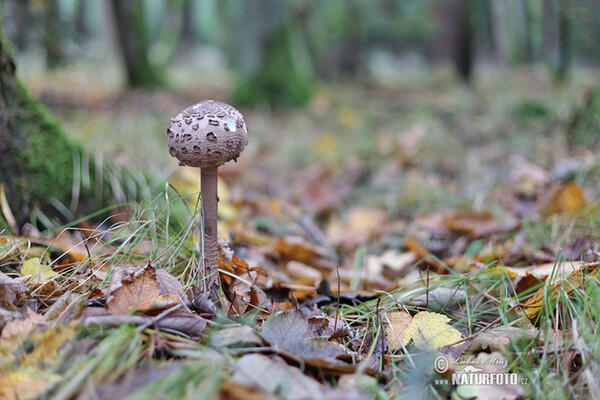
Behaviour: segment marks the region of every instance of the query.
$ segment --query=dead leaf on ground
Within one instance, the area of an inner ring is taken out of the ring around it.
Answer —
[[[241,385],[259,389],[264,392],[279,398],[292,400],[315,399],[319,399],[324,398],[325,393],[324,389],[320,383],[306,375],[296,367],[288,365],[285,361],[278,357],[269,357],[258,354],[250,354],[242,357],[237,361],[231,380]]]
[[[260,338],[250,326],[244,325],[230,327],[213,332],[210,336],[210,342],[212,346],[219,347],[224,347],[239,346],[243,347],[254,346],[258,346],[262,343]]]
[[[0,339],[6,339],[12,336],[22,334],[28,334],[35,330],[36,328],[46,326],[47,322],[45,318],[41,315],[27,308],[27,318],[9,321],[5,326],[3,330]]]
[[[380,209],[364,207],[355,207],[340,221],[336,220],[332,220],[329,225],[327,231],[327,235],[331,240],[334,245],[346,248],[355,248],[374,239],[383,233],[386,227],[385,225],[389,218],[386,212]]]
[[[43,284],[57,277],[59,275],[53,271],[51,267],[46,265],[41,264],[40,258],[36,257],[31,258],[24,262],[21,268],[21,275],[25,277],[30,277],[30,280],[28,282],[29,285],[38,285]]]
[[[412,319],[409,325],[405,330],[405,334],[401,341],[408,343],[412,339],[415,346],[424,349],[439,349],[443,347],[450,346],[463,339],[462,335],[459,331],[448,324],[450,318],[444,315],[431,312],[423,311],[416,314]]]
[[[546,302],[551,303],[555,301],[561,292],[569,295],[574,291],[581,288],[587,278],[598,277],[598,262],[583,264],[581,268],[573,272],[566,277],[553,284],[542,286],[533,296],[523,303],[523,310],[526,316],[532,321],[536,320],[540,314]]]
[[[284,262],[294,260],[308,265],[322,271],[323,270],[330,271],[335,269],[336,263],[330,257],[326,249],[312,245],[304,241],[301,237],[293,236],[288,236],[277,240],[272,247],[278,257]]]
[[[27,291],[27,286],[23,283],[21,279],[12,278],[5,274],[0,271],[0,308],[4,308],[10,310],[16,310],[16,301],[21,295]]]
[[[308,319],[302,312],[296,309],[292,310],[272,315],[264,322],[260,334],[261,337],[277,350],[283,350],[303,359],[308,364],[331,369],[340,369],[347,372],[353,370],[353,366],[339,360],[337,357],[348,355],[343,346],[333,342],[329,342],[321,338],[309,337],[310,332]]]
[[[516,219],[508,224],[500,224],[491,212],[464,212],[454,211],[448,213],[444,222],[446,227],[453,231],[469,235],[470,239],[475,239],[492,235],[493,234],[503,234],[513,232],[521,225]]]
[[[470,351],[478,351],[483,350],[492,352],[494,351],[498,351],[503,353],[509,350],[511,343],[519,343],[521,340],[530,343],[539,337],[539,332],[533,326],[527,329],[513,326],[500,326],[477,333],[473,338],[468,349]]]
[[[553,186],[545,193],[540,202],[540,206],[539,211],[542,216],[546,218],[554,214],[568,213],[572,213],[587,206],[583,189],[575,182],[572,181],[565,184],[557,184]]]
[[[395,351],[401,349],[403,344],[405,347],[408,343],[408,341],[404,339],[408,327],[412,320],[412,316],[408,313],[404,311],[399,311],[397,312],[393,312],[387,315],[387,321],[389,321],[385,329],[389,342],[390,350]]]
[[[143,268],[136,267],[124,268],[116,268],[112,278],[107,300],[108,309],[112,314],[119,315],[125,315],[135,311],[145,313],[157,313],[174,306],[180,302],[180,297],[175,293],[162,293],[156,270],[150,264]],[[169,284],[165,286],[169,289]]]

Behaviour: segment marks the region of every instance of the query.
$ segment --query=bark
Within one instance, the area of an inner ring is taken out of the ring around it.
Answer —
[[[112,0],[112,8],[116,26],[118,43],[125,66],[127,77],[127,81],[130,87],[155,87],[163,85],[163,78],[162,71],[149,60],[149,42],[147,29],[144,17],[144,2],[141,0]]]
[[[56,207],[57,201],[74,214],[79,212],[88,213],[116,200],[121,201],[140,198],[144,195],[140,189],[147,188],[144,177],[108,162],[104,163],[100,166],[83,150],[81,145],[67,137],[56,118],[36,99],[32,97],[16,77],[16,68],[13,56],[2,29],[2,21],[0,16],[0,183],[4,188],[8,203],[17,221],[19,226],[28,221],[30,213],[37,208],[50,217],[61,215]],[[132,182],[131,190],[122,182]],[[117,187],[113,182],[121,182],[123,186]],[[112,177],[108,179],[108,171]]]
[[[27,91],[16,78],[16,69],[12,54],[2,30],[0,20],[0,155],[0,181],[4,186],[8,201],[16,218],[21,221],[33,208],[46,206],[51,197],[64,204],[69,204],[73,178],[73,155],[82,153],[80,146],[69,141],[55,118],[35,99]]]

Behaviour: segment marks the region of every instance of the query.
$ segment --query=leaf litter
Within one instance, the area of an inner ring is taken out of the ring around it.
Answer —
[[[74,228],[41,234],[34,229],[22,235],[3,233],[0,239],[1,398],[84,398],[93,396],[142,398],[168,392],[172,398],[194,397],[251,398],[391,398],[410,389],[414,375],[444,396],[459,398],[519,398],[536,392],[529,386],[436,386],[433,365],[419,362],[440,353],[454,361],[449,372],[465,371],[459,360],[472,360],[471,366],[527,375],[526,362],[543,372],[550,365],[567,365],[565,377],[586,387],[582,365],[581,326],[572,312],[583,296],[592,296],[597,274],[597,199],[593,190],[598,180],[587,163],[586,174],[556,171],[541,157],[515,154],[501,143],[486,146],[466,134],[456,144],[447,139],[464,126],[490,140],[487,126],[502,127],[504,116],[489,113],[486,124],[476,126],[481,117],[471,110],[471,121],[449,116],[459,97],[443,89],[426,101],[437,121],[421,121],[400,126],[396,118],[381,118],[381,110],[403,109],[402,99],[377,101],[361,115],[346,103],[356,101],[356,93],[323,94],[321,108],[310,116],[327,127],[326,115],[336,115],[334,128],[324,134],[299,115],[302,133],[323,137],[313,141],[305,160],[292,155],[284,165],[267,138],[240,163],[220,170],[219,232],[223,237],[219,265],[222,288],[218,309],[189,301],[200,251],[198,230],[194,225],[198,181],[185,169],[178,169],[171,182],[178,189],[135,210],[114,210],[105,222],[86,220]],[[360,128],[364,121],[376,121],[368,141]],[[342,125],[349,135],[342,140],[332,133]],[[351,146],[353,152],[335,154]],[[279,132],[266,124],[264,131]],[[10,214],[3,200],[3,214]],[[563,153],[551,157],[574,157]]]

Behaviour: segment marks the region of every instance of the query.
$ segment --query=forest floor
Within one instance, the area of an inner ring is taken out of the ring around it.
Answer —
[[[409,72],[393,83],[350,83],[320,86],[306,110],[242,109],[249,131],[250,143],[238,161],[220,168],[219,234],[231,245],[219,257],[223,293],[218,312],[191,312],[183,298],[192,281],[200,252],[194,214],[199,186],[199,170],[179,167],[168,153],[165,133],[171,118],[187,106],[207,97],[226,101],[231,89],[224,76],[215,76],[210,86],[189,85],[184,78],[174,79],[173,90],[122,93],[110,75],[91,78],[84,71],[66,69],[49,75],[23,74],[26,86],[58,116],[66,131],[93,153],[146,172],[156,184],[157,197],[136,206],[112,208],[103,224],[90,218],[69,228],[18,236],[5,232],[0,237],[0,307],[3,329],[0,344],[0,398],[107,398],[357,398],[585,398],[599,394],[600,349],[596,339],[600,300],[598,240],[600,167],[596,137],[576,132],[572,121],[598,82],[591,71],[577,69],[568,85],[554,83],[543,68],[484,69],[472,85],[460,84],[444,68]],[[476,375],[505,382],[478,381]],[[175,189],[164,192],[167,179]]]

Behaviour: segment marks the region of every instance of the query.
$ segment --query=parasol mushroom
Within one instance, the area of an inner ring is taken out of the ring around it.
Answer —
[[[231,160],[236,160],[248,142],[247,128],[243,116],[237,109],[223,102],[211,100],[204,100],[194,105],[188,107],[171,120],[171,125],[167,132],[170,155],[177,158],[180,166],[188,166],[201,168],[201,195],[203,228],[202,259],[202,270],[204,277],[204,290],[214,302],[218,300],[218,251],[217,218],[218,200],[217,195],[218,167]]]

